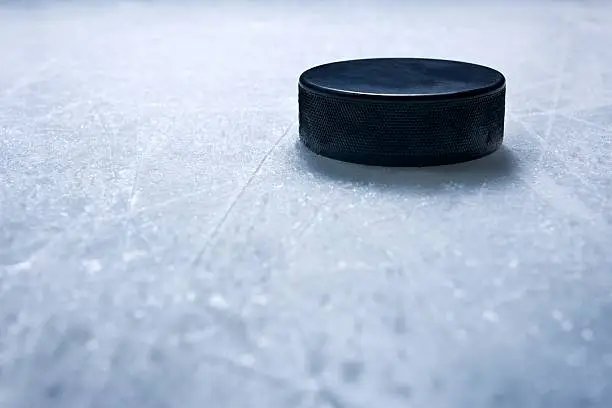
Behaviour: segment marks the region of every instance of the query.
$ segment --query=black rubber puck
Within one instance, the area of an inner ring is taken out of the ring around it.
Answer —
[[[505,78],[501,73],[491,68],[463,62],[430,59],[387,58],[336,62],[312,68],[303,73],[299,80],[299,132],[301,141],[313,152],[335,159],[363,164],[392,166],[422,166],[448,164],[471,160],[490,154],[501,146],[503,137],[505,106]]]

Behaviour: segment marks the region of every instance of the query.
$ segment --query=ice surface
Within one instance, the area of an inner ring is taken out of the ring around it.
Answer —
[[[212,407],[386,407],[611,407],[612,399],[612,3],[601,1],[508,2],[484,2],[232,3],[147,3],[6,5],[0,7],[0,407]],[[490,65],[504,72],[509,83],[505,147],[492,157],[451,167],[413,170],[370,168],[318,158],[297,144],[297,76],[308,67],[333,60],[378,56],[415,56],[456,59]]]

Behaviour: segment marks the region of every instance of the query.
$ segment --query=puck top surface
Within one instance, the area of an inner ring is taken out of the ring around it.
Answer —
[[[406,58],[382,58],[345,61],[330,63],[312,68],[302,74],[299,81],[300,85],[319,92],[348,97],[356,97],[372,99],[388,99],[429,100],[452,99],[480,95],[499,89],[505,85],[505,78],[500,72],[484,66],[463,62],[432,59]]]

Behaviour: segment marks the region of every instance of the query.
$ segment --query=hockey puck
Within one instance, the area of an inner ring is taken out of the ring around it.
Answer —
[[[395,58],[342,61],[318,66],[305,71],[299,78],[299,134],[302,141],[308,148],[316,153],[333,159],[364,164],[387,166],[425,166],[457,163],[489,155],[500,147],[503,139],[506,82],[502,73],[487,67],[464,62],[429,59]]]

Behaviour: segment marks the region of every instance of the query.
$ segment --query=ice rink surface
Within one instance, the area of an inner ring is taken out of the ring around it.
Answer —
[[[2,3],[0,13],[0,407],[302,408],[489,407],[610,408],[612,399],[612,1],[510,1],[450,2],[220,2],[44,3],[40,2]],[[297,76],[308,67],[329,61],[380,56],[449,58],[489,65],[505,73],[508,83],[505,148],[485,159],[460,165],[423,169],[384,169],[345,164],[315,156],[297,144]]]

